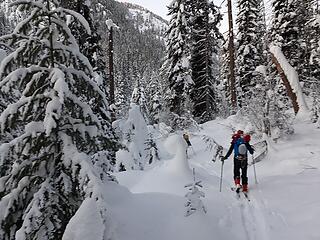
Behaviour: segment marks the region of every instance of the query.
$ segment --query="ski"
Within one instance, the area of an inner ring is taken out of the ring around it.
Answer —
[[[250,202],[250,200],[249,196],[247,192],[243,192],[244,195],[246,199]]]
[[[240,199],[240,188],[232,187],[231,188],[232,191],[236,192],[236,198],[239,199]]]
[[[237,191],[237,188],[239,193],[241,188],[231,187],[232,192],[233,191]]]
[[[242,192],[245,198],[250,202],[250,200],[249,196],[247,192],[244,192],[240,189],[242,188],[231,187],[231,190],[237,193],[236,194],[237,199],[240,199],[241,194],[239,193]]]

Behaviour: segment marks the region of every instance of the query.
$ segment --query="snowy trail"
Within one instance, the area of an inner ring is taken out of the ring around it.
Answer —
[[[229,208],[229,216],[226,216],[230,225],[234,226],[233,229],[237,240],[268,240],[270,239],[267,231],[268,227],[265,220],[265,214],[266,210],[258,198],[254,197],[254,190],[250,195],[250,203],[241,192],[241,199],[235,198],[235,193],[230,190],[232,183],[232,177],[230,173],[223,177],[223,192],[218,195],[215,195],[215,198],[219,197],[225,197],[231,199],[231,204]],[[210,153],[204,149],[199,149],[195,154],[191,155],[189,160],[192,167],[194,167],[200,178],[205,184],[213,184],[217,185],[217,180],[220,176],[221,165],[219,161],[214,163],[208,160],[211,156],[204,156],[210,154]],[[226,162],[226,172],[232,172],[232,162]],[[202,141],[200,137],[192,141],[198,146],[202,146],[205,148],[201,142]],[[212,186],[211,188],[217,190],[217,186]],[[210,134],[207,130],[206,134]],[[225,134],[222,130],[221,134]]]
[[[269,240],[273,239],[294,240],[320,240],[320,233],[315,230],[317,225],[315,220],[320,214],[320,194],[315,193],[320,183],[320,135],[311,126],[296,126],[296,134],[297,138],[279,143],[273,147],[266,159],[256,165],[259,184],[254,183],[254,174],[252,166],[248,170],[250,203],[242,195],[240,200],[230,188],[233,184],[233,162],[231,157],[224,164],[222,192],[219,192],[219,186],[221,166],[221,161],[212,162],[212,153],[208,150],[203,138],[203,134],[209,136],[224,147],[225,153],[229,145],[231,130],[228,124],[219,124],[211,122],[204,126],[203,131],[190,135],[194,151],[189,149],[188,159],[183,159],[184,150],[179,152],[181,156],[159,162],[147,171],[134,171],[126,173],[119,173],[117,177],[120,183],[126,186],[130,191],[132,200],[121,203],[115,201],[113,209],[120,209],[114,211],[114,215],[119,215],[117,225],[126,226],[126,234],[118,233],[120,240],[127,240],[129,235],[132,240],[145,240],[144,235],[155,240],[171,239],[192,240],[196,238],[202,240],[211,240],[214,235],[215,239],[232,240]],[[185,206],[184,208],[186,190],[183,185],[192,182],[191,172],[195,167],[196,179],[202,181],[203,189],[206,195],[203,202],[207,209],[207,214],[196,214],[189,217],[184,217]],[[129,219],[123,216],[125,211],[130,213]],[[173,150],[177,152],[177,146],[171,143]],[[134,229],[139,229],[138,233],[134,233]],[[133,223],[131,219],[135,219]]]

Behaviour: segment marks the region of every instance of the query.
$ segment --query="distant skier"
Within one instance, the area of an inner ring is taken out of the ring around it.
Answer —
[[[245,135],[243,131],[242,130],[238,130],[232,137],[232,139],[230,147],[226,155],[220,160],[222,161],[226,160],[231,154],[233,150],[234,152],[234,180],[236,187],[238,193],[241,187],[240,182],[240,169],[241,169],[242,191],[247,193],[248,189],[248,180],[247,173],[248,161],[247,152],[248,150],[250,154],[254,154],[254,150],[252,147],[249,143],[251,139],[250,135]]]
[[[185,134],[184,132],[183,137],[186,142],[189,148],[189,146],[192,146],[190,140],[189,141],[189,136],[186,132]]]

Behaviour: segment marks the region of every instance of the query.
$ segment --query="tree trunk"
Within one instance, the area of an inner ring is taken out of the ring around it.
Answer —
[[[272,61],[276,66],[278,73],[279,73],[282,80],[285,86],[288,96],[290,99],[292,103],[294,110],[295,114],[297,114],[299,110],[299,106],[297,100],[297,95],[294,93],[289,81],[288,81],[287,77],[284,72],[284,71],[278,61],[272,53],[271,52],[272,57]]]
[[[236,108],[237,104],[236,96],[235,81],[235,64],[234,53],[235,49],[234,44],[233,22],[232,11],[232,5],[231,0],[228,0],[228,11],[229,31],[229,45],[228,49],[229,53],[229,62],[230,60],[229,66],[230,74],[229,79],[230,83],[231,99],[232,107]]]
[[[114,70],[113,49],[113,27],[110,27],[109,32],[109,78],[110,86],[109,84],[110,90],[109,96],[110,98],[110,103],[111,105],[115,104],[115,91],[114,74]],[[114,121],[115,119],[115,114],[113,110],[111,112],[111,121]]]
[[[51,16],[52,15],[48,14],[48,18],[49,32],[50,35],[49,40],[50,46],[49,44],[50,58],[50,67],[53,68],[54,68],[54,55],[53,38],[53,34],[52,29],[53,29],[52,25],[52,21]],[[50,3],[49,0],[47,0],[47,9],[49,13],[51,11],[50,7]]]

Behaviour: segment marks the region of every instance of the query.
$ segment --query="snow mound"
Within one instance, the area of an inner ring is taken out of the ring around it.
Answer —
[[[156,192],[161,193],[165,193],[183,196],[185,195],[185,191],[184,186],[188,183],[192,181],[192,173],[188,161],[186,152],[187,150],[187,145],[182,136],[176,135],[171,135],[164,144],[167,150],[171,155],[175,155],[170,160],[164,161],[160,163],[152,169],[148,170],[142,175],[140,171],[130,171],[130,175],[126,172],[116,174],[117,177],[120,183],[125,183],[131,182],[130,187],[131,192],[136,193]]]

